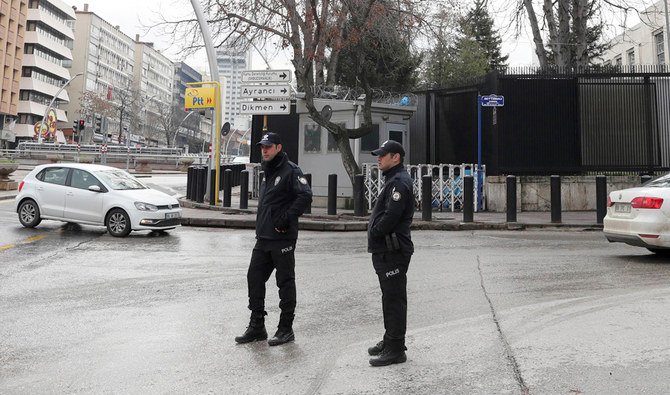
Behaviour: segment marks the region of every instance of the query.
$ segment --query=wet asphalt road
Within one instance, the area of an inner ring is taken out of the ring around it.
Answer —
[[[247,325],[245,276],[253,241],[253,231],[182,227],[166,234],[134,233],[126,239],[111,238],[103,228],[68,226],[46,221],[34,230],[20,228],[10,202],[0,202],[0,393],[308,393],[376,393],[579,394],[667,393],[670,389],[670,262],[637,248],[607,243],[600,232],[414,232],[416,251],[409,270],[408,363],[382,368],[369,368],[366,348],[379,340],[383,332],[378,284],[365,249],[365,233],[302,232],[297,249],[298,306],[295,343],[271,348],[264,342],[237,346],[233,340]],[[276,285],[270,279],[267,293],[268,331],[273,333],[278,317]]]

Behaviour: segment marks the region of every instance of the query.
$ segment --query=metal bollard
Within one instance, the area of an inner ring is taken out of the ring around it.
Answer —
[[[517,196],[516,181],[516,177],[512,175],[508,175],[506,179],[506,222],[517,222]]]
[[[597,224],[602,224],[606,213],[607,197],[607,193],[606,176],[598,175],[596,178],[596,216]]]
[[[223,207],[231,207],[232,185],[232,169],[226,169],[223,173]]]
[[[551,219],[551,223],[562,223],[561,191],[561,179],[559,175],[552,175],[550,179]]]
[[[210,172],[210,185],[209,204],[214,206],[215,202],[215,196],[218,196],[219,190],[216,190],[216,171],[217,170],[213,169]],[[221,187],[219,184],[219,188]]]
[[[249,195],[248,193],[249,173],[246,169],[240,172],[240,198],[239,209],[248,209],[248,201]]]
[[[186,196],[187,200],[193,200],[193,195],[192,190],[194,183],[193,177],[194,171],[195,168],[193,166],[189,166],[187,169],[187,179]]]
[[[643,185],[652,179],[652,176],[650,175],[641,175],[640,180],[641,180],[641,184]]]
[[[336,215],[337,211],[337,174],[329,174],[328,179],[328,187],[327,210],[327,215]]]
[[[463,193],[463,222],[467,223],[469,222],[473,222],[474,218],[474,181],[473,176],[465,176],[463,179],[464,184]]]
[[[422,201],[421,205],[422,211],[422,221],[432,221],[432,175],[423,175],[421,181],[422,179]]]
[[[354,216],[358,216],[361,217],[367,215],[365,194],[364,187],[364,180],[365,176],[362,174],[358,174],[360,175],[355,175],[354,182],[353,196],[354,200]]]
[[[312,178],[311,174],[308,173],[303,175],[307,182],[311,189],[312,182]],[[311,201],[310,204],[305,208],[304,213],[305,214],[311,214]]]
[[[202,167],[196,169],[196,175],[195,198],[196,203],[204,203],[204,197],[206,190],[206,175],[207,169]]]

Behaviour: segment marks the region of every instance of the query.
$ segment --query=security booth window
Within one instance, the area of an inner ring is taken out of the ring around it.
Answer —
[[[403,142],[403,132],[401,131],[389,131],[389,140],[395,141],[401,144],[402,146]]]
[[[380,144],[379,135],[379,124],[372,124],[372,131],[361,138],[361,151],[365,151],[369,152],[373,151],[378,148]]]
[[[321,127],[316,124],[306,124],[304,127],[304,153],[321,153]]]

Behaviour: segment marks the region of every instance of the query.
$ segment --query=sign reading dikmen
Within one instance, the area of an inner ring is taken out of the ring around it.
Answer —
[[[240,113],[245,114],[267,115],[274,114],[290,114],[290,101],[255,101],[251,102],[240,102]]]
[[[185,100],[184,107],[187,109],[199,109],[212,108],[216,107],[217,100],[216,99],[216,87],[201,87],[197,88],[187,87],[185,91]]]

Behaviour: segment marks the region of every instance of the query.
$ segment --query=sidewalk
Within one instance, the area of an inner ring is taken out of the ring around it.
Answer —
[[[462,212],[433,211],[431,221],[422,221],[422,215],[421,211],[415,211],[412,229],[419,230],[441,230],[448,231],[489,229],[494,230],[518,230],[540,228],[584,230],[602,230],[602,224],[597,224],[595,211],[563,212],[561,223],[551,223],[551,212],[517,212],[517,223],[506,223],[506,212],[486,212],[474,213],[474,221],[469,223],[463,223],[463,216]],[[248,209],[239,209],[239,196],[231,196],[231,207],[227,208],[222,207],[222,200],[219,201],[219,206],[215,207],[205,203],[197,203],[184,199],[179,199],[183,209],[182,225],[187,226],[244,228],[255,228],[256,201],[250,200]],[[332,231],[365,231],[367,227],[367,217],[354,217],[353,210],[337,209],[337,215],[327,215],[327,209],[322,207],[313,207],[310,214],[304,214],[300,219],[300,229],[309,230]]]
[[[557,229],[588,230],[602,230],[602,224],[597,224],[595,211],[562,212],[562,223],[551,223],[551,212],[517,212],[517,223],[506,223],[506,212],[486,212],[474,213],[474,222],[464,223],[462,212],[432,211],[432,221],[421,221],[422,215],[421,211],[415,211],[412,229],[419,230],[442,230],[447,231],[470,230],[517,230],[542,228]],[[256,207],[257,201],[249,200],[249,209],[243,210],[239,209],[239,188],[235,189],[231,198],[231,208],[222,207],[222,197],[219,201],[219,206],[215,207],[208,204],[196,203],[183,198],[179,199],[183,209],[182,225],[201,227],[255,228]],[[323,231],[365,231],[367,227],[367,217],[354,217],[353,210],[337,209],[337,215],[327,215],[327,208],[313,207],[311,214],[305,214],[300,219],[300,229]],[[19,191],[0,191],[0,200],[13,199]]]

